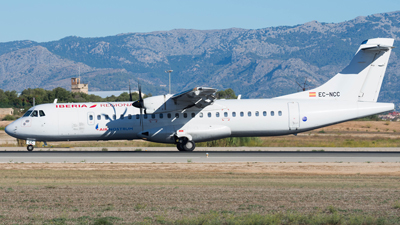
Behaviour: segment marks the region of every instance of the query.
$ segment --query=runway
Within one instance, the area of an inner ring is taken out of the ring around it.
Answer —
[[[137,152],[133,151],[126,152],[118,151],[114,152],[90,151],[91,152],[84,151],[30,152],[13,151],[13,152],[8,151],[6,152],[0,152],[0,163],[212,163],[235,162],[322,162],[400,162],[400,152],[305,152],[293,152],[289,151],[283,152],[264,152],[260,151],[246,152],[232,152],[220,151],[208,152],[204,151],[186,152],[166,151],[162,152],[158,151]]]

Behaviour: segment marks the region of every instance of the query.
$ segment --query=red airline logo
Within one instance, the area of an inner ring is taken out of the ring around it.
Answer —
[[[85,104],[56,104],[56,108],[87,108],[104,107],[128,107],[132,106],[132,103],[117,103],[113,104],[107,103],[103,103],[101,104],[97,104],[89,105],[89,106]]]

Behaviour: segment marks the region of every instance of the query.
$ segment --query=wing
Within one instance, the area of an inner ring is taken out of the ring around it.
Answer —
[[[189,90],[176,94],[169,99],[172,99],[176,105],[179,105],[183,107],[183,109],[186,109],[194,106],[199,108],[203,108],[213,103],[216,98],[215,95],[217,89],[205,87],[196,87],[196,88]]]

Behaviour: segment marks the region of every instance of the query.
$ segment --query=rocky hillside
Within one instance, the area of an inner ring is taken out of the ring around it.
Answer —
[[[221,30],[179,30],[145,33],[131,33],[99,38],[67,37],[61,40],[43,43],[27,41],[0,43],[0,88],[5,90],[42,87],[50,89],[56,86],[69,87],[69,78],[77,75],[79,66],[83,80],[90,83],[90,90],[119,90],[127,88],[127,81],[135,82],[139,79],[144,84],[145,92],[165,93],[168,87],[159,87],[168,83],[168,75],[163,71],[173,69],[172,78],[173,90],[178,91],[200,85],[215,87],[220,89],[231,88],[238,94],[248,97],[272,97],[298,91],[296,81],[303,82],[307,77],[310,88],[320,85],[342,69],[349,62],[362,41],[369,38],[382,37],[392,37],[399,41],[400,23],[400,12],[393,12],[361,17],[340,23],[322,23],[315,21],[295,26],[272,27],[254,30],[232,28]],[[382,89],[380,101],[398,101],[400,96],[399,87],[400,63],[397,56],[400,52],[397,47],[393,52]]]

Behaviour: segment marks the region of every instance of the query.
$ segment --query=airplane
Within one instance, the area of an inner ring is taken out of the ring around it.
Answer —
[[[38,105],[31,108],[21,117],[6,127],[5,132],[9,135],[16,138],[26,140],[28,151],[32,151],[36,141],[69,141],[100,140],[126,140],[141,139],[153,142],[176,144],[178,151],[193,151],[196,143],[230,137],[252,137],[271,136],[295,134],[367,116],[394,110],[394,103],[378,103],[377,101],[393,45],[395,39],[387,38],[375,38],[362,42],[350,64],[324,84],[316,88],[306,91],[286,95],[269,99],[243,99],[217,100],[215,96],[217,89],[206,87],[198,87],[176,94],[170,94],[155,96],[143,99],[139,88],[139,100],[134,102],[60,103],[56,100],[52,103]]]

